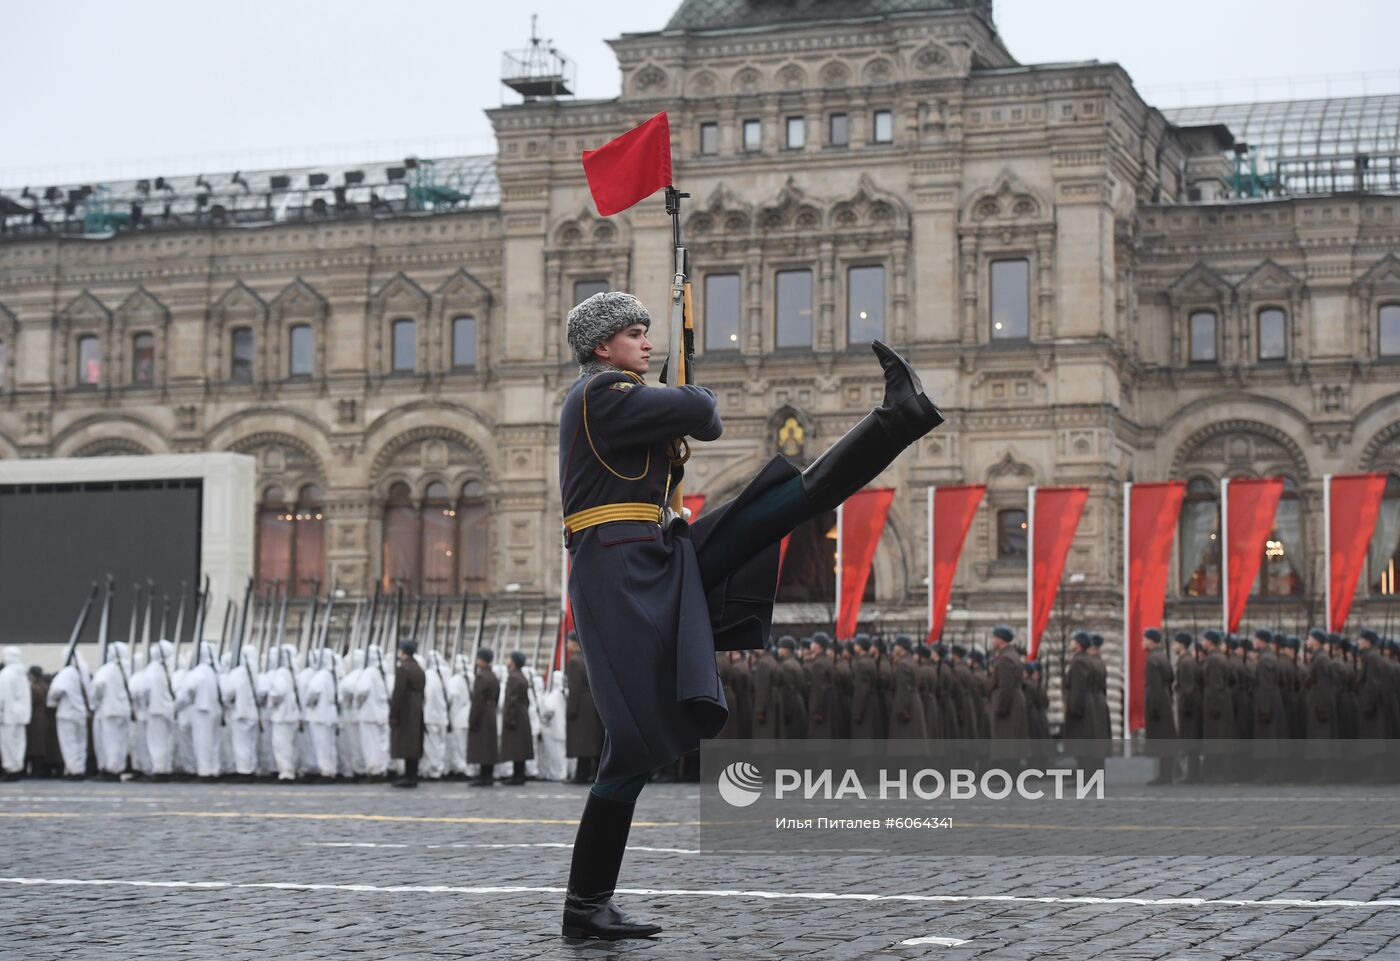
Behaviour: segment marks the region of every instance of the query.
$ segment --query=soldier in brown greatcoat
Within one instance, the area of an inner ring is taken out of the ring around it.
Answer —
[[[1177,730],[1185,760],[1184,772],[1186,782],[1192,783],[1200,781],[1200,741],[1202,730],[1201,687],[1200,666],[1197,657],[1197,650],[1193,636],[1189,632],[1179,631],[1174,635],[1173,642],[1176,656],[1175,693],[1177,716]]]
[[[993,652],[988,689],[989,736],[992,741],[991,758],[1013,760],[1024,757],[1025,743],[1030,737],[1027,706],[1022,684],[1024,672],[1020,655],[1012,643],[1015,634],[1009,626],[999,625],[992,630],[991,647]]]
[[[1224,639],[1221,633],[1212,629],[1202,633],[1202,643],[1206,653],[1202,669],[1202,704],[1203,714],[1202,751],[1206,758],[1206,777],[1216,780],[1226,780],[1232,772],[1235,730],[1233,691],[1236,676],[1223,650]]]
[[[906,635],[899,635],[893,646],[891,658],[891,672],[894,684],[889,723],[889,739],[925,740],[926,734],[923,705],[918,692],[918,673],[913,655],[913,641]]]
[[[567,688],[566,710],[565,755],[576,759],[574,783],[592,783],[603,748],[604,733],[602,723],[593,700],[585,661],[580,648],[576,632],[570,631],[567,644],[568,658],[565,668]]]
[[[886,642],[883,638],[875,638],[871,643],[871,651],[875,659],[878,681],[877,689],[880,708],[877,714],[877,736],[883,738],[888,736],[891,722],[892,704],[894,693],[894,679],[892,662]]]
[[[1071,658],[1063,679],[1062,699],[1064,707],[1063,737],[1067,741],[1079,742],[1070,748],[1080,761],[1099,759],[1097,739],[1098,727],[1094,710],[1095,664],[1089,652],[1091,637],[1087,631],[1077,631],[1070,637]]]
[[[405,772],[403,777],[393,782],[394,787],[413,788],[417,785],[418,765],[423,753],[424,727],[423,707],[424,703],[425,677],[423,670],[414,657],[417,645],[412,641],[407,641],[400,645],[399,662],[395,672],[393,689],[389,700],[390,756],[405,761]]]
[[[500,694],[500,684],[491,667],[495,652],[488,648],[482,648],[477,653],[475,664],[475,676],[472,688],[468,722],[467,762],[481,766],[478,776],[470,782],[470,786],[485,787],[494,785],[494,766],[498,761],[497,706]]]
[[[753,706],[752,736],[756,739],[777,739],[783,736],[782,717],[782,697],[783,677],[774,649],[770,647],[755,656],[751,671]]]
[[[737,715],[736,736],[741,739],[750,739],[753,735],[753,703],[752,682],[747,651],[730,651],[726,653],[730,661],[730,682],[734,695],[731,714]]]
[[[1144,717],[1147,754],[1155,756],[1156,774],[1150,785],[1169,784],[1174,781],[1175,753],[1167,746],[1175,742],[1177,730],[1173,714],[1173,692],[1174,678],[1170,663],[1162,646],[1162,633],[1156,628],[1149,628],[1143,632],[1143,647],[1146,654],[1144,678]]]
[[[525,762],[534,758],[533,737],[530,719],[530,704],[531,690],[529,681],[523,673],[526,657],[522,651],[513,651],[509,656],[508,670],[504,700],[502,704],[502,726],[499,751],[499,760],[513,764],[512,776],[506,783],[512,785],[522,785],[526,783]]]
[[[781,671],[783,683],[781,691],[782,738],[795,740],[807,738],[806,676],[796,655],[797,643],[793,637],[785,636],[779,640],[777,648],[778,663]]]
[[[919,693],[925,720],[926,735],[930,741],[941,741],[945,736],[942,727],[939,699],[939,676],[937,667],[931,659],[933,652],[925,645],[920,644],[916,646]]]
[[[851,737],[851,705],[853,693],[853,678],[851,664],[851,644],[833,640],[833,699],[836,718],[833,736],[838,739],[847,739]]]
[[[879,690],[879,676],[875,661],[870,652],[870,638],[859,634],[854,640],[854,655],[851,663],[852,671],[851,735],[852,739],[869,739],[879,737],[880,724],[878,718],[882,711]]]
[[[1252,718],[1253,757],[1257,766],[1256,775],[1267,781],[1277,781],[1283,774],[1283,762],[1287,755],[1285,741],[1290,737],[1289,724],[1284,695],[1286,681],[1282,664],[1273,651],[1273,635],[1263,628],[1254,631],[1253,644],[1256,658],[1251,676],[1252,692],[1251,702]]]
[[[807,737],[815,739],[829,739],[834,737],[835,717],[835,700],[831,658],[828,653],[829,639],[824,633],[815,634],[808,649],[805,673],[808,681],[807,702]]]

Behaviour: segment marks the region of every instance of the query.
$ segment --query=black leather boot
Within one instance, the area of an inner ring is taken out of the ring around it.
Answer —
[[[945,421],[941,411],[929,400],[915,371],[902,357],[882,342],[876,340],[871,346],[882,366],[886,385],[883,403],[859,422],[802,473],[802,483],[813,515],[833,509],[876,477],[906,448]]]
[[[635,922],[611,902],[624,853],[635,803],[610,800],[590,792],[579,826],[573,850],[570,875],[563,915],[562,934],[565,938],[611,940],[651,937],[661,932],[660,926]]]

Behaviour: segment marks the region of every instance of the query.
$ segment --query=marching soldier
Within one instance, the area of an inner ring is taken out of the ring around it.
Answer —
[[[727,655],[730,662],[730,670],[731,684],[735,698],[731,705],[731,714],[737,715],[736,736],[742,739],[753,738],[753,699],[751,674],[747,654],[741,651],[728,651]]]
[[[832,662],[828,652],[829,639],[823,632],[813,636],[805,666],[808,689],[807,738],[828,739],[834,737],[835,721],[835,711],[832,668]]]
[[[733,685],[733,670],[730,652],[716,652],[715,656],[717,669],[726,703],[732,706],[737,704],[737,697]],[[732,710],[724,726],[716,736],[716,739],[738,739],[738,712]]]
[[[526,661],[525,653],[513,650],[508,657],[508,670],[502,712],[502,727],[499,745],[498,761],[512,763],[512,773],[506,784],[517,786],[526,784],[525,762],[534,758],[534,749],[530,713],[531,686],[523,671]]]
[[[1009,626],[999,625],[992,630],[991,646],[993,654],[989,684],[989,736],[993,743],[991,758],[1014,760],[1022,757],[1024,745],[1010,742],[1025,742],[1030,736],[1027,705],[1022,685],[1024,671],[1020,656],[1013,644],[1014,633]]]
[[[1092,690],[1094,715],[1097,735],[1104,743],[1102,747],[1105,757],[1107,753],[1107,743],[1112,737],[1112,726],[1107,694],[1107,683],[1108,675],[1107,666],[1102,657],[1102,647],[1105,639],[1099,633],[1092,633],[1090,646],[1087,653],[1092,657],[1090,663],[1094,670],[1094,681]]]
[[[1099,727],[1095,711],[1096,668],[1090,650],[1092,646],[1091,635],[1081,629],[1070,637],[1072,655],[1064,677],[1062,695],[1064,710],[1063,738],[1067,741],[1079,742],[1065,749],[1072,750],[1081,765],[1091,761],[1096,764],[1101,760],[1098,743]]]
[[[753,706],[752,736],[756,739],[777,739],[783,737],[783,672],[778,662],[775,650],[771,646],[756,655],[751,671]]]
[[[1255,665],[1251,676],[1252,694],[1250,701],[1253,715],[1252,720],[1253,757],[1259,766],[1258,775],[1268,781],[1276,780],[1282,775],[1281,765],[1287,754],[1285,741],[1289,737],[1288,720],[1284,696],[1285,677],[1283,667],[1271,648],[1273,638],[1271,632],[1261,628],[1254,632]]]
[[[602,751],[603,733],[601,721],[593,701],[585,662],[580,650],[577,633],[570,630],[567,639],[568,658],[566,664],[567,697],[566,718],[566,755],[577,759],[574,779],[575,783],[591,783],[596,772],[597,761]]]
[[[971,680],[970,696],[973,707],[973,719],[979,740],[986,740],[991,737],[988,707],[988,697],[990,685],[985,656],[980,649],[973,649],[968,652],[969,676]]]
[[[1143,647],[1146,653],[1145,666],[1144,702],[1145,732],[1147,753],[1155,756],[1156,773],[1150,785],[1172,784],[1174,778],[1175,759],[1171,749],[1163,746],[1162,742],[1173,743],[1177,737],[1177,730],[1173,714],[1173,675],[1169,660],[1162,646],[1162,634],[1158,628],[1148,628],[1143,633]]]
[[[891,711],[889,721],[889,739],[924,740],[927,734],[922,703],[918,691],[918,674],[914,663],[912,639],[905,635],[898,635],[893,648],[891,671],[894,686],[891,701]]]
[[[777,654],[783,681],[781,690],[783,738],[790,740],[806,739],[807,735],[806,677],[796,654],[797,646],[796,639],[785,635],[778,641]]]
[[[932,660],[932,651],[925,645],[921,644],[916,646],[918,685],[925,725],[926,735],[931,742],[942,741],[945,736],[942,726],[939,701],[939,676],[937,667]]]
[[[877,717],[878,723],[877,736],[881,738],[888,737],[892,722],[892,707],[894,696],[894,674],[888,646],[883,638],[874,638],[871,643],[871,649],[875,660],[878,682],[877,688],[880,707]]]
[[[851,737],[855,739],[877,739],[882,726],[879,717],[883,710],[880,697],[878,668],[871,654],[870,638],[865,635],[857,635],[853,642],[855,654],[852,661]]]
[[[488,648],[481,648],[477,653],[475,664],[475,677],[472,689],[468,726],[467,761],[480,766],[478,776],[468,784],[474,787],[490,787],[494,785],[494,767],[498,759],[497,720],[497,707],[500,694],[500,683],[491,666],[494,659],[494,652]]]
[[[1232,694],[1236,675],[1222,649],[1226,643],[1221,633],[1212,629],[1202,633],[1202,640],[1206,653],[1202,669],[1202,696],[1203,716],[1202,747],[1204,755],[1208,758],[1206,777],[1217,780],[1225,779],[1230,773],[1229,761],[1234,749],[1229,742],[1235,737],[1235,714]]]
[[[1196,645],[1190,632],[1178,631],[1173,639],[1176,658],[1175,691],[1177,715],[1177,729],[1185,759],[1185,779],[1188,784],[1198,782],[1201,776],[1199,747],[1202,734],[1201,677]]]
[[[426,676],[414,657],[417,643],[409,639],[399,645],[399,660],[389,701],[388,722],[390,726],[390,756],[404,761],[404,775],[391,783],[394,787],[417,788],[419,764],[423,754],[425,728],[424,721],[424,699]]]
[[[937,683],[935,689],[935,697],[940,715],[941,728],[945,739],[955,741],[966,736],[960,724],[960,693],[956,681],[948,647],[941,640],[932,647],[932,655],[937,673]]]
[[[850,642],[832,641],[833,657],[832,676],[833,688],[833,708],[835,715],[833,737],[846,740],[852,736],[851,707],[853,692],[853,678],[851,664],[851,647]]]
[[[1042,667],[1038,659],[1026,660],[1024,667],[1025,677],[1023,688],[1027,703],[1027,718],[1029,738],[1033,741],[1048,741],[1051,737],[1048,716],[1048,694],[1043,683]]]

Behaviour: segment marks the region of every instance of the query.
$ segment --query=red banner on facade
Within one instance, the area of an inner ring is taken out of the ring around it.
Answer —
[[[1283,489],[1283,481],[1279,478],[1260,478],[1256,479],[1232,479],[1225,487],[1224,507],[1226,512],[1228,582],[1226,586],[1226,632],[1236,632],[1242,620],[1250,592],[1262,562],[1267,540],[1272,532],[1277,508]]]
[[[689,521],[693,522],[698,518],[703,508],[706,501],[706,494],[701,493],[699,494],[689,494],[683,495],[683,507],[690,510]]]
[[[1175,482],[1131,484],[1127,503],[1128,515],[1128,555],[1125,587],[1126,635],[1124,648],[1131,695],[1129,702],[1129,731],[1141,729],[1145,723],[1145,659],[1141,647],[1142,631],[1154,627],[1161,629],[1172,551],[1179,514],[1185,491],[1185,483]]]
[[[661,189],[672,184],[672,168],[668,114],[662,112],[595,150],[582,152],[582,163],[589,187],[600,215],[607,216],[623,211]]]
[[[965,539],[985,491],[985,485],[960,485],[935,488],[932,493],[932,507],[928,521],[931,550],[929,629],[926,642],[932,644],[941,639],[954,578]]]
[[[840,573],[836,626],[837,638],[844,640],[854,636],[861,604],[872,563],[894,496],[892,488],[862,489],[842,504],[839,536],[840,554],[838,561]]]
[[[1379,514],[1387,477],[1383,474],[1332,476],[1329,482],[1329,527],[1327,549],[1330,569],[1328,631],[1340,631],[1346,620]]]
[[[1029,608],[1030,634],[1028,641],[1029,657],[1037,657],[1041,634],[1045,631],[1059,586],[1066,558],[1087,501],[1088,489],[1083,487],[1067,488],[1032,488],[1030,506],[1033,517],[1031,532],[1032,547],[1029,553],[1031,562]]]

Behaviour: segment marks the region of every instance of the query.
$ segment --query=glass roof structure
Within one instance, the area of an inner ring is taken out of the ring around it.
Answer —
[[[430,159],[407,158],[387,163],[334,164],[311,167],[33,187],[6,191],[0,197],[0,239],[54,235],[105,237],[121,232],[201,227],[254,228],[275,224],[375,217],[426,215],[499,206],[500,194],[494,154]]]
[[[1250,148],[1247,159],[1241,162],[1269,193],[1300,195],[1353,191],[1400,193],[1400,93],[1363,96],[1185,107],[1162,110],[1169,122],[1184,127],[1222,124]]]

